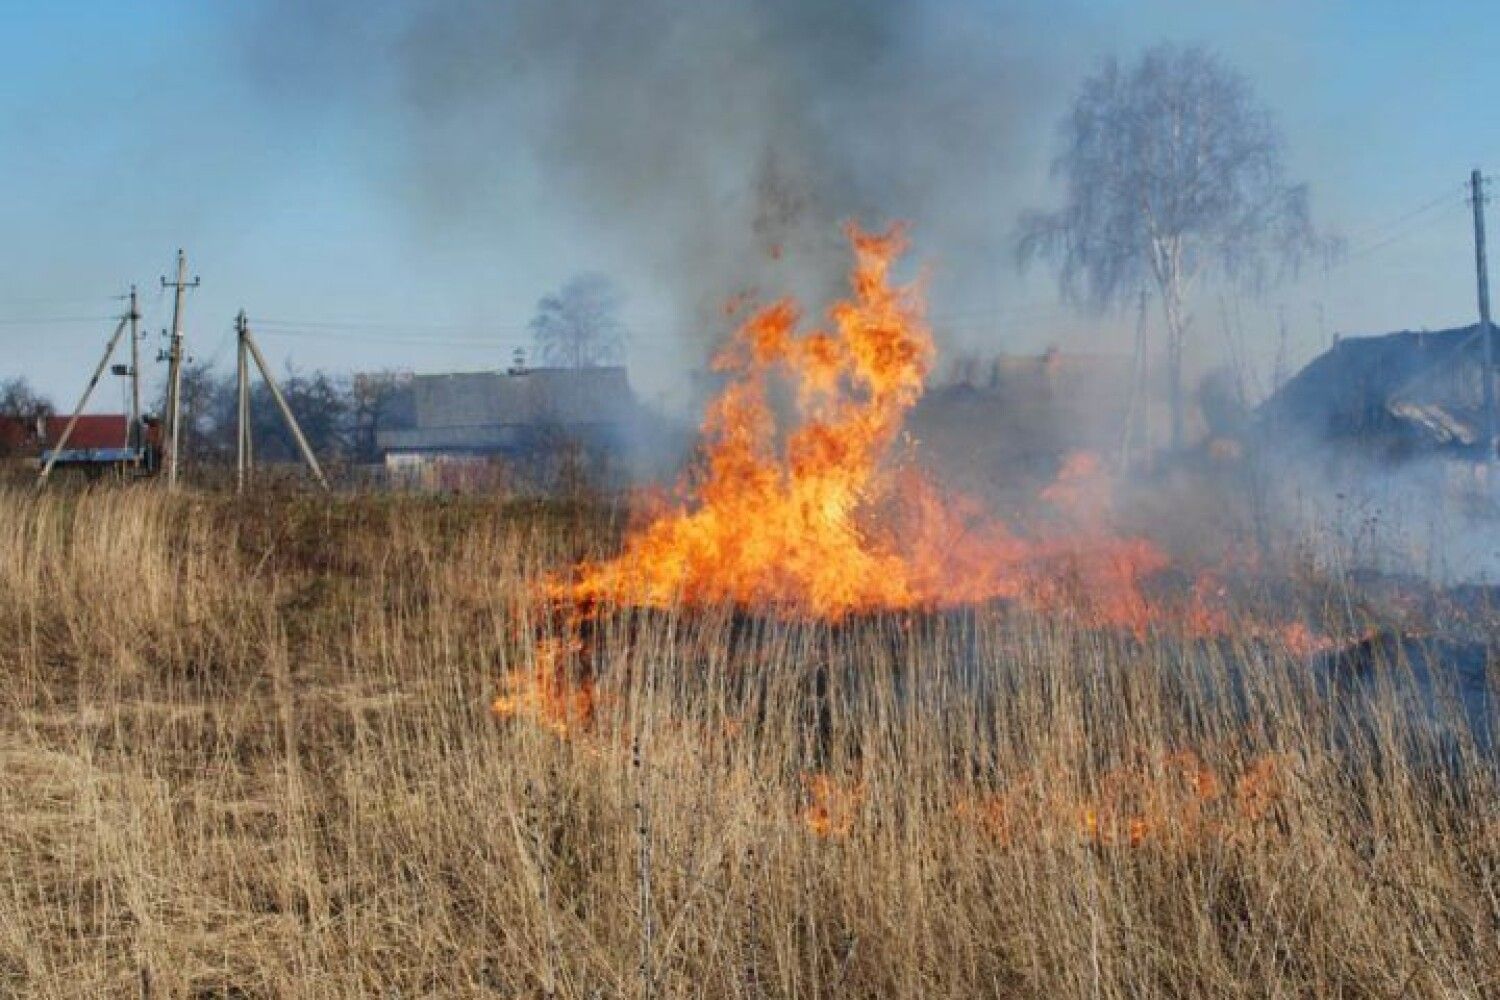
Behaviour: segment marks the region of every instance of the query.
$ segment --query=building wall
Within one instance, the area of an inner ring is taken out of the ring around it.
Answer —
[[[505,487],[510,479],[504,462],[489,456],[422,452],[391,452],[384,457],[388,483],[395,488],[426,492],[476,493],[496,491]]]

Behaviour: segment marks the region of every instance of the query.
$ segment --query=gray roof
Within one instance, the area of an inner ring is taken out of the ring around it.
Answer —
[[[570,369],[564,368],[534,368],[514,372],[488,372],[420,375],[413,378],[415,425],[421,429],[504,425],[521,426],[607,424],[625,421],[634,402],[623,366]]]
[[[631,420],[637,406],[623,366],[579,368],[534,368],[515,371],[414,375],[409,388],[410,405],[391,408],[400,417],[384,422],[376,435],[379,446],[389,449],[451,448],[473,450],[517,448],[543,430],[599,431],[621,426]]]
[[[1400,439],[1409,445],[1463,450],[1479,444],[1482,415],[1482,362],[1484,343],[1478,325],[1441,331],[1406,331],[1378,336],[1343,338],[1284,385],[1260,407],[1261,416],[1276,427],[1298,426],[1323,439],[1360,438],[1374,441]]]

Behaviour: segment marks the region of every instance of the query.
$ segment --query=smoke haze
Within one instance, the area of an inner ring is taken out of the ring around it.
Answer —
[[[624,281],[666,297],[673,325],[683,332],[712,328],[726,298],[755,285],[822,301],[847,268],[848,253],[836,227],[851,218],[872,225],[909,220],[921,244],[942,247],[944,281],[990,283],[992,276],[963,272],[968,260],[993,268],[996,244],[1010,230],[1004,176],[1013,167],[1019,97],[1043,83],[1040,68],[1006,43],[1006,18],[992,11],[951,12],[925,4],[731,0],[724,3],[654,0],[626,5],[576,0],[532,0],[503,4],[473,2],[322,6],[288,46],[286,24],[309,21],[288,3],[258,21],[251,53],[277,53],[250,65],[269,93],[297,101],[358,102],[378,123],[404,133],[402,171],[420,223],[448,236],[502,239],[538,212],[560,215],[610,258]]]

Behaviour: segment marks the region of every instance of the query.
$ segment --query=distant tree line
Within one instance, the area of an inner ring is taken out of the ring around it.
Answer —
[[[317,371],[305,374],[289,368],[277,381],[310,444],[321,459],[356,463],[379,461],[374,432],[396,392],[396,379],[388,374],[350,378]],[[237,400],[235,378],[202,363],[185,365],[182,374],[183,459],[191,462],[232,463],[235,457]],[[257,379],[251,385],[251,420],[257,461],[273,462],[300,460],[292,437],[266,383]],[[57,407],[21,377],[0,381],[0,418],[33,426],[39,418],[57,414]],[[160,415],[165,409],[165,387],[149,412]],[[0,449],[8,448],[8,439],[0,437]]]
[[[314,452],[325,462],[367,463],[380,460],[374,432],[388,411],[397,389],[397,380],[389,374],[351,378],[318,371],[303,373],[289,367],[276,381]],[[205,364],[185,365],[182,374],[183,457],[189,462],[232,463],[236,454],[237,390],[233,374],[219,374]],[[250,393],[250,417],[256,462],[300,461],[294,439],[265,381],[253,380]],[[158,401],[157,412],[164,410],[165,396]]]

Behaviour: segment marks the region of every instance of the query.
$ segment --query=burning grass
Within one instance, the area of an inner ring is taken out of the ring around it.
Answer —
[[[1112,524],[1114,484],[1098,455],[1070,455],[1021,526],[1001,519],[971,498],[944,491],[916,460],[915,442],[900,443],[905,418],[922,393],[935,353],[920,283],[898,284],[893,275],[907,242],[901,226],[876,235],[851,225],[847,231],[853,258],[846,297],[830,305],[821,326],[806,331],[801,306],[785,298],[751,311],[713,364],[727,382],[708,408],[701,429],[701,459],[679,484],[676,501],[654,505],[626,535],[620,553],[583,562],[547,584],[546,595],[589,614],[599,606],[663,608],[729,606],[753,612],[828,620],[873,613],[957,608],[1001,600],[1093,627],[1199,636],[1223,634],[1231,624],[1220,573],[1206,572],[1180,595],[1153,593],[1153,585],[1174,566],[1167,552],[1146,537],[1119,533]],[[1324,641],[1303,622],[1268,620],[1252,626],[1259,637],[1274,636],[1306,653]],[[1242,605],[1234,616],[1237,629],[1252,628]],[[773,404],[778,388],[792,400],[783,408]],[[1240,574],[1251,567],[1230,564],[1222,569]]]
[[[0,648],[5,649],[0,767],[0,994],[26,996],[789,996],[1492,995],[1500,983],[1500,803],[1490,759],[1456,728],[1442,733],[1407,712],[1397,682],[1409,669],[1401,643],[1364,642],[1346,669],[1391,680],[1368,688],[1362,724],[1342,727],[1307,657],[1228,625],[1213,641],[1105,628],[1009,602],[815,620],[708,607],[613,607],[580,625],[536,601],[537,588],[578,559],[607,557],[615,529],[602,511],[409,500],[224,500],[124,491],[62,496],[0,493]]]
[[[850,297],[809,333],[788,301],[753,312],[719,363],[731,381],[707,417],[702,474],[623,531],[604,508],[407,499],[256,497],[244,502],[134,490],[66,495],[0,492],[0,647],[8,651],[0,728],[0,850],[10,892],[0,915],[0,992],[19,995],[915,996],[1482,995],[1500,989],[1500,797],[1495,782],[1489,604],[1466,599],[1457,617],[1441,593],[1380,608],[1341,580],[1296,576],[1242,557],[1193,567],[1113,525],[1107,471],[1087,454],[1069,458],[1029,519],[1010,525],[933,486],[898,439],[932,356],[917,289],[890,281],[902,236],[855,233]],[[1421,636],[1429,622],[1461,620],[1464,636]],[[772,406],[777,382],[793,390],[790,414]]]

